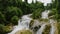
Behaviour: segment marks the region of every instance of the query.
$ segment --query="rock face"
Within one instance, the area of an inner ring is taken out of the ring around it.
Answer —
[[[32,34],[34,33],[30,30],[21,30],[19,31],[18,31],[14,34]]]

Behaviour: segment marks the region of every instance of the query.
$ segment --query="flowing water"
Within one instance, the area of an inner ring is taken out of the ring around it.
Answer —
[[[55,28],[54,23],[56,22],[52,19],[48,20],[51,21],[49,23],[51,24],[50,33],[48,34],[54,34],[56,29]],[[48,19],[48,16],[49,10],[45,10],[47,11],[42,12],[42,18],[44,19]],[[42,33],[45,28],[45,25],[47,24],[44,24],[40,26],[42,27],[37,31],[37,34],[42,34]]]
[[[41,27],[37,32],[37,34],[42,34],[43,30],[44,31],[46,24],[42,24]]]
[[[13,32],[7,33],[10,34],[14,34],[18,31],[24,29],[28,30],[29,28],[30,20],[31,22],[32,18],[30,18],[31,14],[27,15],[22,16],[22,18],[18,20],[18,25],[16,27],[15,25],[12,31]],[[55,31],[54,20],[49,20],[51,25],[50,32],[49,34],[54,34]],[[48,24],[45,23],[44,22],[36,33],[37,34],[42,34],[43,30],[44,32],[45,26]],[[42,12],[42,16],[41,14],[42,17],[40,18],[47,19],[48,19],[49,10],[44,10],[46,11]],[[49,3],[51,3],[51,1],[51,0],[49,0],[50,1],[50,2],[47,0],[45,1],[46,0],[42,1],[46,7],[47,3]]]
[[[12,32],[8,33],[9,34],[14,34],[18,31],[23,29],[28,30],[29,28],[30,20],[31,22],[32,18],[30,18],[31,14],[27,15],[22,16],[22,18],[18,20],[18,25],[16,26],[14,26],[14,28]],[[50,19],[51,28],[50,29],[50,34],[54,34],[55,30],[55,26],[52,24],[54,24],[54,20]],[[43,23],[40,28],[37,32],[36,34],[42,34],[43,30],[44,32],[45,26],[48,24],[44,23]],[[48,16],[49,10],[44,10],[46,11],[42,12],[42,18],[44,19],[48,19]]]
[[[56,30],[54,25],[55,21],[52,19],[50,19],[51,29],[50,30],[50,34],[56,34],[54,33],[55,31]]]
[[[43,19],[48,19],[49,10],[45,10],[43,13],[42,11],[42,15],[41,15]],[[44,32],[45,26],[48,24],[45,23],[41,25],[41,27],[37,32],[37,34],[42,34],[43,30]]]
[[[14,28],[12,32],[10,33],[7,34],[14,34],[18,31],[23,29],[27,29],[25,30],[29,29],[29,24],[32,19],[29,17],[31,14],[27,15],[24,15],[21,20],[18,21],[18,25],[16,26],[14,26]]]
[[[41,15],[43,19],[48,19],[49,10],[44,10],[46,11],[42,12],[42,15]]]

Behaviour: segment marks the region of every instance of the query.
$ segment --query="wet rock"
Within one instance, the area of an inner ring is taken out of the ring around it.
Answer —
[[[14,34],[32,34],[34,33],[30,30],[21,30],[19,31],[18,31]]]
[[[34,32],[37,32],[41,26],[39,25],[40,26],[35,26],[33,29]]]
[[[44,29],[43,34],[49,34],[50,32],[51,25],[49,24],[47,24],[45,30]]]

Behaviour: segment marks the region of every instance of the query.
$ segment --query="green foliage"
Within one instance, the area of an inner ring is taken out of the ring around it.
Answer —
[[[23,15],[23,13],[20,8],[14,7],[13,6],[8,6],[8,7],[7,6],[5,12],[3,11],[0,12],[0,15],[1,17],[0,18],[1,23],[0,24],[2,23],[3,24],[4,23],[6,25],[6,24],[13,23],[14,24],[12,21],[12,20],[11,20],[13,16],[18,16],[16,18],[20,18]],[[15,17],[14,17],[15,18]],[[16,20],[15,20],[16,21]]]
[[[4,32],[3,31],[4,25],[0,24],[0,33],[3,34]]]
[[[31,5],[33,13],[32,11],[32,18],[35,19],[42,17],[41,16],[42,11],[46,10],[45,9],[43,5],[43,3],[38,2],[35,4]]]
[[[42,17],[41,16],[41,12],[42,14],[43,9],[39,9],[35,10],[32,14],[32,18],[35,19]]]
[[[9,26],[5,26],[2,24],[0,24],[0,34],[5,34],[11,31]]]
[[[15,15],[19,17],[22,16],[23,13],[22,13],[21,9],[20,9],[16,7],[10,6],[12,7],[7,7],[7,14],[10,16],[9,14],[11,14],[11,16],[14,16]]]
[[[4,13],[3,15],[1,11],[0,14],[0,24],[5,24],[2,22],[5,22],[5,18]]]
[[[59,0],[56,0],[54,1],[52,0],[52,7],[51,11],[52,10],[49,14],[49,16],[53,16],[53,19],[57,19],[55,20],[60,21],[59,18],[60,20],[60,7],[59,9],[60,5],[59,6],[60,2]]]
[[[52,9],[49,14],[49,16],[55,15],[56,13],[56,9]]]
[[[17,23],[18,25],[18,22],[19,18],[17,16],[13,16],[11,19],[11,22],[16,25]]]
[[[53,18],[54,19],[58,19],[58,14],[56,9],[52,9],[49,14],[49,18],[51,15]]]
[[[55,9],[57,5],[57,0],[54,1],[52,0],[53,4],[52,2],[52,9]]]
[[[46,7],[45,5],[45,9],[47,10],[51,10],[52,8],[52,3],[48,3]]]
[[[50,9],[52,11],[49,13],[49,16],[53,16],[53,19],[59,20],[60,21],[60,8],[59,7],[60,7],[60,0],[55,0],[55,2],[52,3],[52,4],[48,4],[46,7],[44,7],[43,3],[39,2],[29,4],[27,3],[27,0],[25,0],[25,2],[22,2],[22,0],[0,0],[0,24],[4,24],[4,25],[0,25],[0,28],[1,29],[0,32],[4,32],[0,34],[5,34],[5,32],[9,31],[8,28],[5,25],[12,23],[12,24],[16,25],[18,21],[18,19],[20,19],[21,16],[26,14],[29,14],[32,13],[32,17],[33,19],[37,19],[41,17],[41,13],[42,13],[42,11],[44,11],[46,8],[47,10]],[[5,28],[5,29],[2,28]],[[49,6],[50,5],[50,6]],[[54,15],[54,16],[53,15]],[[6,29],[6,30],[5,30]]]
[[[13,23],[14,25],[14,20],[12,19],[19,18],[23,15],[32,13],[33,11],[33,15],[35,11],[36,12],[38,13],[36,15],[37,17],[41,16],[38,14],[41,13],[36,11],[39,11],[39,9],[41,9],[40,12],[43,8],[44,9],[43,3],[40,3],[38,2],[30,4],[26,3],[27,0],[24,2],[21,1],[23,0],[0,0],[0,15],[1,15],[0,19],[1,23],[0,24],[3,23],[6,25],[10,23]],[[13,17],[13,16],[17,16],[18,17]],[[16,21],[15,24],[17,21],[16,19]],[[36,9],[37,9],[38,10],[36,10]],[[37,15],[38,15],[39,16],[37,16]]]

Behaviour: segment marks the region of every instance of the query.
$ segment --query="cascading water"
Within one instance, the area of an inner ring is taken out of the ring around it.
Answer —
[[[28,30],[29,28],[30,21],[33,19],[31,18],[30,17],[31,14],[27,15],[24,15],[21,20],[20,18],[18,21],[18,25],[16,26],[14,26],[14,28],[12,32],[10,33],[7,34],[14,34],[18,31],[24,29]],[[48,24],[44,23],[43,23],[40,28],[36,33],[37,34],[42,34],[43,30],[44,32],[45,26]],[[51,20],[50,21],[51,26],[50,33],[48,34],[54,34],[55,30],[55,27],[53,22],[55,21]],[[44,10],[46,11],[42,12],[42,18],[44,19],[48,19],[49,10]],[[42,0],[42,1],[46,7],[47,3],[51,3],[51,0],[50,2],[44,1]]]
[[[37,32],[37,34],[42,34],[43,30],[44,31],[46,24],[42,24],[41,27]]]
[[[55,21],[51,19],[49,20],[51,25],[50,32],[50,34],[54,34],[55,30],[55,26],[54,25]],[[44,19],[48,19],[49,10],[45,10],[47,11],[42,12],[42,18]],[[45,22],[42,26],[41,24],[41,28],[37,31],[37,34],[42,34],[42,33],[45,28],[46,23]]]
[[[49,10],[44,10],[46,11],[42,12],[42,15],[41,15],[43,19],[48,19],[48,16]],[[48,24],[45,23],[41,25],[41,27],[37,32],[37,34],[42,34],[43,30],[44,30],[46,25]]]
[[[51,29],[50,30],[50,34],[54,34],[55,30],[56,30],[54,25],[55,21],[51,19],[50,18]]]
[[[24,29],[28,30],[29,28],[29,24],[32,19],[29,17],[31,14],[27,15],[24,15],[21,20],[18,21],[18,25],[14,27],[13,31],[10,33],[7,34],[14,34],[18,31]]]
[[[44,10],[46,11],[42,12],[42,18],[44,19],[48,19],[49,10]]]
[[[54,34],[55,30],[55,27],[53,22],[55,21],[51,20],[50,21],[51,27],[50,34]],[[44,19],[48,19],[49,10],[44,10],[46,11],[42,12],[42,18]],[[41,28],[37,31],[37,34],[42,34],[43,31],[45,27],[45,24],[43,24],[42,26],[41,24]],[[52,3],[51,0],[45,1],[42,0],[42,1],[44,4],[44,6],[47,6],[47,2],[48,3]],[[49,2],[49,1],[50,1],[51,2]]]
[[[27,15],[24,15],[21,20],[20,18],[18,21],[18,25],[16,26],[14,26],[14,28],[12,32],[10,33],[7,34],[14,34],[18,31],[22,30],[23,29],[28,30],[29,28],[30,21],[33,19],[31,18],[30,17],[31,14]],[[55,26],[52,24],[54,24],[54,20],[51,20],[50,18],[51,29],[50,30],[50,34],[54,34],[55,30]],[[48,24],[44,23],[43,23],[40,28],[36,33],[37,34],[42,34],[43,30],[44,32],[45,26]],[[49,10],[45,10],[47,11],[42,12],[42,18],[44,19],[48,19],[48,16]]]

